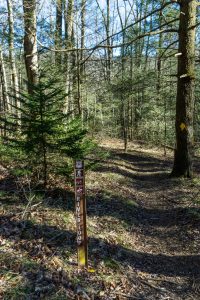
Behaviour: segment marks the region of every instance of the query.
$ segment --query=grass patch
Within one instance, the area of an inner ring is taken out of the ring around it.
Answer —
[[[3,296],[4,298],[2,299],[7,300],[21,300],[30,299],[31,287],[27,285],[28,286],[25,286],[21,283],[16,286],[17,287],[12,287],[10,288],[6,291],[5,292]]]
[[[106,258],[103,260],[105,267],[110,269],[116,271],[120,269],[120,264],[115,260],[111,258],[107,258],[109,257]]]
[[[10,196],[10,193],[5,191],[0,191],[0,197],[2,201],[2,198]]]

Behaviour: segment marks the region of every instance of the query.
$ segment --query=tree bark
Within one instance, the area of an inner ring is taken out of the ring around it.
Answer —
[[[162,59],[162,52],[163,40],[163,36],[161,32],[159,35],[158,48],[157,69],[157,85],[156,85],[158,100],[158,104],[161,97],[160,93],[161,91],[161,74],[162,62],[161,57]],[[163,16],[162,11],[160,11],[159,16],[159,26],[162,26],[163,20]],[[163,0],[161,4],[163,7],[164,2]]]
[[[57,50],[61,50],[62,46],[62,18],[63,4],[63,0],[57,0],[56,9],[56,26],[55,43],[55,47]],[[62,56],[61,52],[56,52],[55,60],[57,65],[61,67],[62,61]]]
[[[84,60],[84,51],[82,50],[80,52],[80,57],[78,61],[79,68],[78,69],[78,85],[79,85],[78,89],[80,113],[81,114],[82,122],[84,121],[84,117],[83,100],[84,89],[85,77],[85,63],[83,62]],[[83,49],[85,46],[85,35],[86,9],[86,0],[81,0],[81,49]]]
[[[19,106],[20,108],[19,97],[19,83],[17,73],[15,58],[14,47],[14,26],[13,9],[13,5],[12,0],[7,0],[8,15],[9,29],[9,39],[8,37],[9,45],[9,53],[11,68],[11,74],[12,84],[14,92],[14,110],[19,119],[20,115],[18,109]]]
[[[24,40],[24,48],[25,62],[28,81],[28,90],[29,94],[33,94],[33,90],[32,86],[38,82],[38,61],[37,44],[37,40],[36,19],[36,0],[23,0],[24,20],[25,33]]]
[[[195,36],[196,14],[197,3],[196,0],[180,0],[180,13],[179,36],[179,51],[180,55],[178,61],[178,82],[177,87],[176,110],[176,147],[174,155],[174,166],[171,175],[177,177],[192,177],[193,171],[192,172],[193,149],[193,126],[194,104],[194,94],[195,72]]]
[[[123,136],[124,146],[124,152],[127,152],[128,147],[129,129],[129,109],[130,105],[129,100],[125,98],[128,96],[124,97],[124,93],[125,92],[121,91],[121,124]],[[123,31],[122,36],[122,43],[124,44],[125,42],[126,37],[126,33],[124,29],[127,25],[128,19],[126,11],[126,4],[125,7],[125,19],[123,23],[123,18],[120,9],[119,0],[117,0],[117,8],[119,19],[120,19],[121,29]],[[121,51],[121,81],[123,86],[125,83],[125,76],[126,68],[125,64],[126,58],[126,51],[124,45],[123,46],[122,44]]]
[[[72,48],[73,46],[72,36],[73,28],[73,16],[74,0],[69,0],[67,7],[65,4],[65,48],[68,49]],[[65,55],[65,59],[66,79],[66,104],[64,108],[64,112],[66,113],[71,111],[72,109],[72,104],[69,97],[71,86],[71,81],[70,74],[71,64],[73,53],[67,53],[66,51]]]
[[[3,113],[4,113],[10,109],[10,104],[9,100],[8,91],[7,81],[5,68],[4,63],[3,54],[0,46],[0,76],[2,88],[2,103],[1,108]]]
[[[86,9],[86,0],[82,0],[81,3],[81,48],[82,50],[85,46],[85,25]],[[83,82],[84,72],[84,64],[82,63],[83,61],[84,56],[84,52],[85,51],[81,50],[80,55],[80,59],[82,64],[80,65],[80,69],[81,83]]]
[[[111,79],[111,67],[112,53],[112,49],[110,48],[111,44],[110,31],[110,0],[106,0],[107,4],[106,27],[107,46],[108,47],[107,50],[107,79],[109,83]]]

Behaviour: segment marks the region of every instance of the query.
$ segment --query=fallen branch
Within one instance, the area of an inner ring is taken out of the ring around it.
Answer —
[[[157,290],[157,291],[164,292],[166,291],[166,289],[161,287],[158,287],[146,281],[142,280],[140,280],[142,284],[146,285]]]
[[[174,147],[167,145],[161,144],[161,146],[167,149],[174,151],[175,150]]]

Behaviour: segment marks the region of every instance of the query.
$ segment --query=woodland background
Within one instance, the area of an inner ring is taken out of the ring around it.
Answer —
[[[68,125],[71,120],[79,120],[79,126],[86,128],[90,135],[98,135],[123,138],[126,152],[128,141],[140,140],[163,146],[165,153],[167,148],[178,148],[179,171],[174,169],[174,174],[178,175],[191,176],[190,171],[181,170],[180,164],[191,165],[191,160],[194,143],[198,148],[199,138],[199,35],[198,18],[199,10],[198,1],[132,1],[126,0],[108,1],[88,0],[76,1],[72,0],[66,1],[14,1],[2,1],[0,15],[0,36],[1,40],[0,59],[1,84],[0,105],[2,120],[2,135],[6,135],[10,125],[12,129],[20,126],[24,114],[29,114],[31,108],[27,106],[28,112],[23,111],[24,102],[22,93],[33,94],[34,86],[42,75],[45,80],[46,88],[54,86],[54,91],[63,96],[60,112]],[[184,91],[178,105],[178,91],[184,90],[182,83],[185,87],[189,86],[190,91]],[[28,133],[22,130],[22,141]],[[9,121],[14,117],[8,114],[15,115],[15,120]],[[40,103],[38,99],[32,102]]]
[[[6,300],[33,299],[62,300],[124,300],[128,299],[143,300],[200,300],[200,184],[199,178],[200,108],[199,86],[200,76],[200,28],[199,1],[191,0],[53,0],[45,1],[27,0],[1,0],[0,7],[0,298]],[[80,272],[77,267],[77,229],[74,211],[75,204],[73,171],[75,159],[84,159],[86,168],[86,185],[89,268]]]

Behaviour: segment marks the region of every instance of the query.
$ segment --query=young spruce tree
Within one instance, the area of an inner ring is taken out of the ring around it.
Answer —
[[[90,142],[85,140],[86,130],[81,127],[79,120],[69,120],[69,115],[63,113],[65,95],[62,88],[58,87],[58,82],[51,80],[47,80],[43,77],[40,77],[39,82],[31,87],[33,92],[30,94],[24,92],[19,95],[21,107],[17,108],[20,112],[21,117],[19,122],[17,122],[17,116],[10,115],[2,122],[6,122],[7,128],[10,128],[10,132],[9,137],[6,138],[8,143],[16,146],[23,151],[27,160],[26,166],[33,174],[37,172],[40,182],[42,181],[43,186],[46,187],[48,180],[49,166],[53,164],[55,160],[55,157],[62,159],[62,155],[72,158],[83,158],[84,154],[90,146]]]

